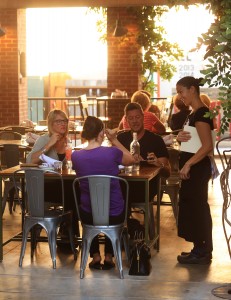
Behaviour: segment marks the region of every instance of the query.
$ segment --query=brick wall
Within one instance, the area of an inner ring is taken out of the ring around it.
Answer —
[[[108,30],[107,35],[108,33],[108,96],[116,89],[125,90],[129,97],[137,90],[141,88],[139,78],[139,72],[140,66],[137,60],[137,54],[139,49],[135,42],[135,35],[137,30],[136,25],[136,21],[134,17],[127,14],[126,8],[122,7],[118,8],[108,8],[107,24]],[[123,26],[125,26],[128,30],[129,36],[130,34],[129,40],[123,37],[114,37],[113,32],[115,28],[116,20],[119,16]]]
[[[109,96],[116,88],[127,92],[129,99],[134,92],[141,88],[140,78],[139,75],[140,65],[138,64],[137,55],[140,50],[135,41],[135,35],[137,31],[136,20],[133,16],[127,14],[126,8],[122,7],[110,8],[108,10],[107,20],[108,48],[108,94]],[[124,113],[124,107],[130,101],[119,99],[113,99],[108,102],[108,115],[112,120],[110,127],[117,127]],[[113,34],[118,16],[119,16],[123,26],[128,29],[129,40],[125,37],[114,37]]]
[[[20,75],[20,53],[26,53],[26,14],[24,9],[0,9],[0,17],[1,25],[6,31],[6,35],[0,38],[0,126],[13,125],[19,124],[22,120],[26,119],[28,114],[27,101],[27,78]],[[133,59],[139,50],[134,42],[134,38],[131,37],[129,42],[124,43],[121,38],[117,38],[112,36],[115,26],[118,13],[122,21],[123,25],[127,27],[130,33],[136,33],[136,21],[132,16],[128,16],[126,12],[126,8],[108,8],[108,88],[107,92],[109,96],[117,88],[126,91],[129,97],[138,89],[141,88],[139,80],[139,70],[140,66]],[[116,124],[123,114],[123,110],[118,103],[120,113],[115,109],[110,110],[110,117],[114,119]]]
[[[20,80],[19,76],[20,74],[20,50],[25,52],[25,10],[3,9],[0,13],[1,26],[6,30],[6,35],[0,38],[0,126],[11,125],[15,125],[19,124],[21,120],[25,119],[27,115],[27,91],[26,80],[25,78]]]

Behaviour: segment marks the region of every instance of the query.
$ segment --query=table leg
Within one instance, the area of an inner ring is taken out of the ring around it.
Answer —
[[[156,220],[157,236],[158,237],[156,243],[156,247],[157,251],[159,251],[160,245],[160,211],[161,195],[161,178],[159,175],[158,181],[157,198],[157,207]]]
[[[2,220],[2,185],[3,183],[1,175],[0,178],[0,262],[2,262],[3,258],[3,229],[2,225],[3,227]]]
[[[144,216],[145,232],[145,241],[148,245],[149,241],[149,182],[147,179],[145,182],[145,212]]]

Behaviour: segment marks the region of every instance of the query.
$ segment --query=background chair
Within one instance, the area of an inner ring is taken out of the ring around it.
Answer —
[[[99,234],[102,233],[108,236],[112,243],[114,253],[116,260],[117,266],[120,274],[120,278],[123,278],[122,256],[121,253],[121,239],[123,238],[126,254],[129,259],[128,238],[126,223],[127,216],[128,194],[128,189],[129,189],[127,181],[124,179],[119,177],[106,175],[92,175],[90,176],[86,176],[80,177],[75,179],[73,183],[73,189],[76,205],[78,217],[82,224],[83,231],[82,232],[82,248],[81,257],[80,274],[80,278],[84,278],[84,273],[86,266],[90,248],[91,243],[93,238]],[[110,189],[112,180],[117,180],[124,185],[125,189],[125,218],[123,223],[115,225],[109,225],[110,196]],[[88,180],[90,194],[92,211],[93,219],[93,225],[85,224],[81,221],[81,217],[79,211],[78,206],[80,202],[78,195],[77,189],[79,185],[83,180]]]
[[[4,131],[11,131],[19,133],[22,135],[23,135],[27,134],[25,133],[32,130],[34,129],[32,127],[24,126],[8,126],[4,128]]]
[[[224,170],[227,168],[228,164],[230,169],[231,159],[231,146],[230,148],[231,142],[231,136],[226,136],[228,137],[224,137],[217,142],[216,145],[216,149],[222,164],[223,170]]]
[[[13,178],[6,178],[8,179],[4,179],[4,188],[2,204],[2,216],[4,214],[7,199],[9,194],[9,210],[11,215],[13,209],[14,211],[15,209],[14,201],[15,191],[15,186],[19,190],[21,189],[21,185],[19,181],[15,182],[18,184],[14,185]],[[10,168],[19,165],[20,157],[20,153],[18,145],[10,144],[4,144],[3,146],[3,150],[5,157],[6,168]]]
[[[17,185],[17,177],[18,173],[25,172],[25,181],[27,201],[27,211],[23,211],[24,217],[23,231],[21,251],[20,256],[19,262],[19,266],[22,266],[22,263],[25,253],[27,238],[30,230],[31,232],[31,256],[33,259],[33,254],[36,247],[37,242],[36,229],[36,225],[39,225],[43,227],[47,233],[50,252],[54,270],[56,267],[56,249],[57,231],[61,224],[65,223],[65,225],[68,231],[72,251],[73,251],[75,261],[77,258],[77,253],[74,244],[74,238],[72,230],[72,211],[64,212],[64,186],[62,176],[61,174],[54,171],[45,171],[40,169],[32,168],[24,169],[15,171],[13,178],[16,187]],[[45,178],[44,174],[47,172],[56,174],[55,180],[60,179],[61,188],[62,194],[62,202],[58,210],[46,210],[44,203],[44,182]]]

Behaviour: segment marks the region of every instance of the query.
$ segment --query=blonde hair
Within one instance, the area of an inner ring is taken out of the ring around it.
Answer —
[[[132,96],[131,98],[131,102],[139,103],[141,106],[143,110],[143,111],[147,111],[149,108],[151,104],[150,99],[147,95],[147,94],[141,91],[136,91]]]
[[[200,98],[203,103],[208,107],[210,107],[210,103],[211,101],[209,97],[207,96],[209,95],[204,94],[200,94]]]
[[[68,118],[65,112],[61,110],[55,109],[50,111],[47,118],[48,130],[49,135],[52,135],[53,133],[53,123],[56,119],[57,116],[61,116],[62,117],[66,120],[68,120]],[[66,134],[68,134],[68,125],[66,131],[65,135]]]

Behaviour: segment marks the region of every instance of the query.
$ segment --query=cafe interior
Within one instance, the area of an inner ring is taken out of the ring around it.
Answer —
[[[116,267],[109,270],[89,268],[90,256],[81,247],[86,244],[89,236],[85,239],[80,235],[73,243],[57,242],[49,245],[46,232],[42,231],[39,241],[34,241],[32,232],[27,244],[22,239],[23,212],[16,198],[23,198],[23,189],[14,195],[12,201],[12,189],[20,182],[13,178],[12,170],[20,170],[19,163],[26,163],[26,156],[34,142],[33,138],[43,134],[47,129],[46,117],[51,109],[57,108],[65,111],[70,121],[69,134],[71,138],[72,150],[80,150],[84,145],[80,136],[84,119],[90,114],[101,118],[107,128],[116,128],[124,113],[124,106],[131,101],[132,93],[143,88],[139,75],[141,66],[137,63],[131,63],[131,57],[139,51],[131,38],[131,44],[119,47],[115,41],[117,37],[113,32],[119,24],[119,36],[128,32],[137,32],[136,18],[126,13],[127,6],[140,6],[140,0],[67,0],[63,1],[51,0],[1,0],[0,5],[0,121],[1,172],[2,188],[2,217],[0,228],[0,299],[80,299],[87,300],[108,299],[112,300],[133,299],[180,299],[184,300],[231,299],[231,284],[229,234],[229,221],[225,225],[224,216],[226,212],[223,203],[230,200],[230,192],[227,177],[221,176],[228,163],[225,155],[230,155],[230,139],[217,140],[214,152],[216,162],[220,175],[209,183],[208,197],[213,221],[213,236],[214,246],[212,263],[204,265],[182,265],[177,262],[177,256],[182,251],[190,251],[190,244],[177,236],[178,197],[180,185],[178,173],[179,169],[178,162],[179,147],[174,138],[178,132],[171,132],[168,127],[163,138],[171,134],[172,139],[171,162],[172,173],[168,182],[159,182],[159,192],[150,205],[148,195],[144,195],[145,205],[134,207],[133,216],[143,225],[144,231],[142,238],[149,247],[151,255],[149,260],[151,267],[149,275],[129,275],[130,263],[128,257],[132,246],[125,236],[123,246],[118,242],[123,251],[115,257]],[[29,97],[26,69],[26,9],[47,7],[86,7],[95,5],[107,7],[107,44],[108,62],[106,83],[100,82],[97,87],[87,86],[74,96],[63,83],[67,79],[64,75],[61,81],[54,83],[55,78],[50,78],[49,88],[46,81],[46,97]],[[20,149],[17,164],[13,162],[5,169],[1,166],[6,163],[7,156],[3,156],[5,144],[9,144],[9,140]],[[143,180],[147,186],[152,178],[159,174],[148,170],[144,177],[127,175],[121,177],[134,182]],[[162,112],[165,117],[172,115],[171,101],[159,96]],[[152,6],[169,4],[167,0],[143,0],[142,5]],[[75,174],[69,168],[61,171],[61,180],[75,179]],[[26,247],[23,257],[21,250],[22,243]],[[121,25],[121,20],[126,20],[126,28]],[[33,257],[30,248],[35,246]],[[44,103],[41,111],[39,100]],[[194,5],[197,1],[192,0],[188,2]],[[25,139],[30,132],[30,141]],[[65,216],[67,224],[70,216]],[[177,152],[177,158],[172,154]],[[106,233],[100,228],[100,233]],[[167,119],[162,120],[166,125]],[[101,248],[104,241],[102,236]],[[116,88],[122,89],[116,92]]]

